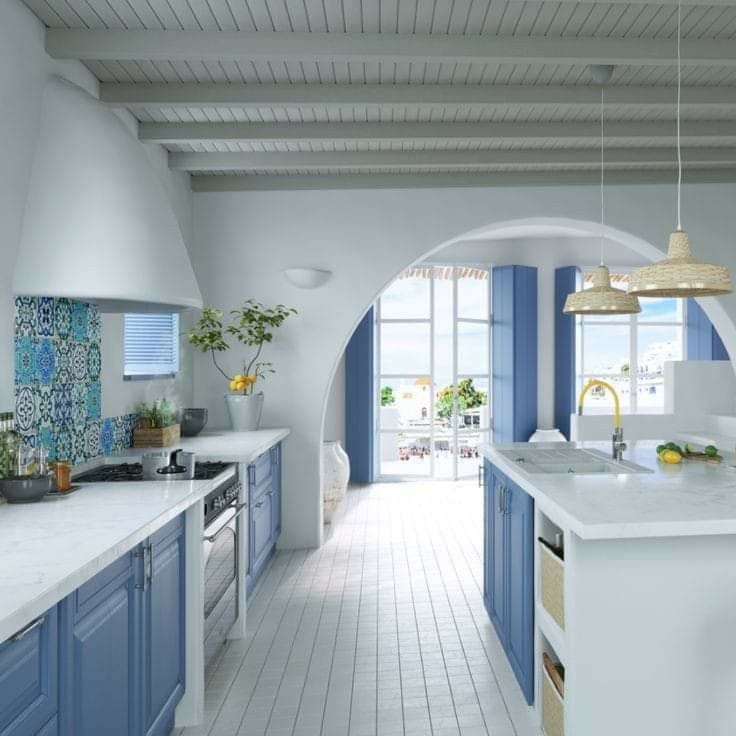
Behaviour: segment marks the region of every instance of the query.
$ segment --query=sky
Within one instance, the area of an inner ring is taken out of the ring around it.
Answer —
[[[462,317],[478,319],[486,317],[488,312],[488,282],[474,279],[458,279],[458,373],[488,373],[488,325],[462,321]],[[430,324],[421,324],[383,324],[381,330],[381,373],[407,373],[430,374]],[[381,297],[381,317],[393,319],[430,319],[430,297],[429,278],[397,279]],[[453,297],[451,280],[435,279],[435,376],[438,384],[450,384],[452,377]]]
[[[382,326],[381,373],[430,374],[430,324],[386,324]],[[586,318],[585,336],[586,372],[593,372],[606,365],[618,365],[629,360],[629,316],[609,318]],[[430,319],[430,280],[425,278],[397,279],[381,297],[381,314],[383,318]],[[435,378],[440,387],[452,381],[452,281],[435,278]],[[458,326],[458,374],[473,373],[488,373],[487,326],[461,321]],[[488,282],[462,278],[458,283],[458,317],[482,318],[488,311]],[[647,321],[670,322],[680,317],[677,299],[644,299],[638,320],[642,325]],[[639,355],[643,355],[655,344],[678,340],[678,329],[667,326],[641,327],[639,331]],[[620,323],[620,326],[595,325],[603,319]]]

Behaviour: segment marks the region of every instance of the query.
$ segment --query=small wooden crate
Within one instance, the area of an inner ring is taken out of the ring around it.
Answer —
[[[541,602],[545,609],[559,626],[564,630],[565,624],[564,597],[564,562],[543,544],[540,543],[541,593]]]
[[[178,423],[161,428],[154,428],[143,426],[138,426],[134,431],[134,441],[133,446],[137,448],[154,447],[166,447],[176,444],[180,439],[180,426]]]
[[[553,684],[545,668],[542,666],[542,722],[544,733],[548,736],[564,736],[565,732],[564,717],[564,701]]]

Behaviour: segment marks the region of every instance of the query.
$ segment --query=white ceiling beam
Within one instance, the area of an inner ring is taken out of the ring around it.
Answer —
[[[646,0],[605,0],[607,5],[621,5],[646,6],[650,8],[653,6],[672,7],[676,8],[678,4],[678,0],[655,0],[654,2]],[[718,7],[732,7],[736,6],[736,0],[685,0],[682,4],[687,7],[699,6]],[[542,5],[546,0],[507,0],[507,2],[525,2],[533,7]],[[589,4],[589,0],[566,0],[566,2],[571,3]],[[557,4],[558,0],[548,0]]]
[[[192,176],[192,191],[203,193],[210,192],[291,190],[393,189],[418,188],[518,186],[551,186],[596,185],[600,177],[596,172],[584,171],[534,171],[530,172],[517,172],[444,174],[402,174],[314,175],[300,176],[278,175],[240,175]],[[673,184],[673,176],[671,170],[643,170],[639,171],[614,171],[608,173],[607,180],[613,184]],[[685,183],[723,183],[736,182],[736,167],[711,169],[689,169],[685,175]]]
[[[255,31],[216,31],[48,29],[46,33],[46,49],[52,57],[62,59],[137,61],[248,61],[377,62],[422,63],[427,62],[496,64],[509,63],[614,64],[672,66],[675,52],[675,39],[654,39],[595,37],[554,37],[457,35],[318,33]],[[732,39],[683,39],[682,56],[685,65],[736,65],[736,46]]]
[[[562,165],[600,166],[600,152],[595,149],[515,149],[511,150],[412,151],[282,152],[169,153],[169,164],[172,169],[192,172],[203,171],[247,171],[311,169],[315,170],[390,167],[409,167],[417,169],[460,168],[486,168],[490,166],[514,166],[554,167]],[[655,164],[674,167],[674,152],[668,148],[616,148],[604,152],[607,166]],[[689,148],[683,150],[683,158],[687,165],[736,163],[736,148]]]
[[[388,141],[411,140],[496,140],[541,141],[553,139],[574,140],[597,140],[600,136],[600,125],[596,122],[444,123],[423,122],[333,123],[144,123],[139,124],[139,137],[142,142],[168,145],[177,144],[197,144],[203,142],[236,143],[290,141]],[[624,138],[628,139],[645,138],[672,140],[676,134],[675,121],[642,122],[638,121],[606,121],[606,139]],[[716,119],[716,121],[685,121],[682,125],[682,136],[686,138],[736,138],[736,122]]]
[[[150,107],[186,108],[191,107],[238,107],[242,108],[320,106],[332,107],[369,106],[509,106],[531,107],[543,105],[563,107],[597,107],[600,103],[600,90],[593,86],[471,85],[401,85],[379,84],[312,85],[308,84],[282,85],[195,83],[104,83],[100,85],[100,99],[110,105],[135,109]],[[672,109],[675,98],[675,88],[662,86],[612,86],[606,88],[606,100],[609,105],[629,105],[655,109]],[[736,87],[709,87],[683,87],[682,101],[683,107],[736,107]]]

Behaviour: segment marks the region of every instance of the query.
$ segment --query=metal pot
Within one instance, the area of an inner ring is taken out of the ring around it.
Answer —
[[[146,452],[142,458],[143,476],[144,480],[166,481],[171,480],[193,480],[195,471],[195,453],[183,452],[180,448],[173,451],[162,450]]]

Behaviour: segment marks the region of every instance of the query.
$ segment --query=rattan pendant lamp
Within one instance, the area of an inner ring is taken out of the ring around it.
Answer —
[[[680,128],[681,76],[681,2],[678,0],[677,41],[677,151],[678,169],[677,192],[677,229],[670,234],[667,258],[634,271],[630,276],[628,294],[643,297],[698,297],[722,295],[732,292],[731,276],[728,268],[720,265],[705,263],[692,257],[689,236],[681,227],[681,205],[682,165]]]
[[[593,273],[593,284],[591,288],[569,294],[566,299],[563,310],[564,314],[599,315],[630,314],[641,312],[637,297],[611,286],[609,269],[604,262],[604,242],[603,227],[605,222],[604,195],[604,93],[603,86],[611,77],[613,67],[596,65],[590,68],[594,80],[601,84],[601,108],[600,112],[601,130],[601,171],[600,188],[601,210],[601,234],[600,238],[601,254],[600,264]]]

